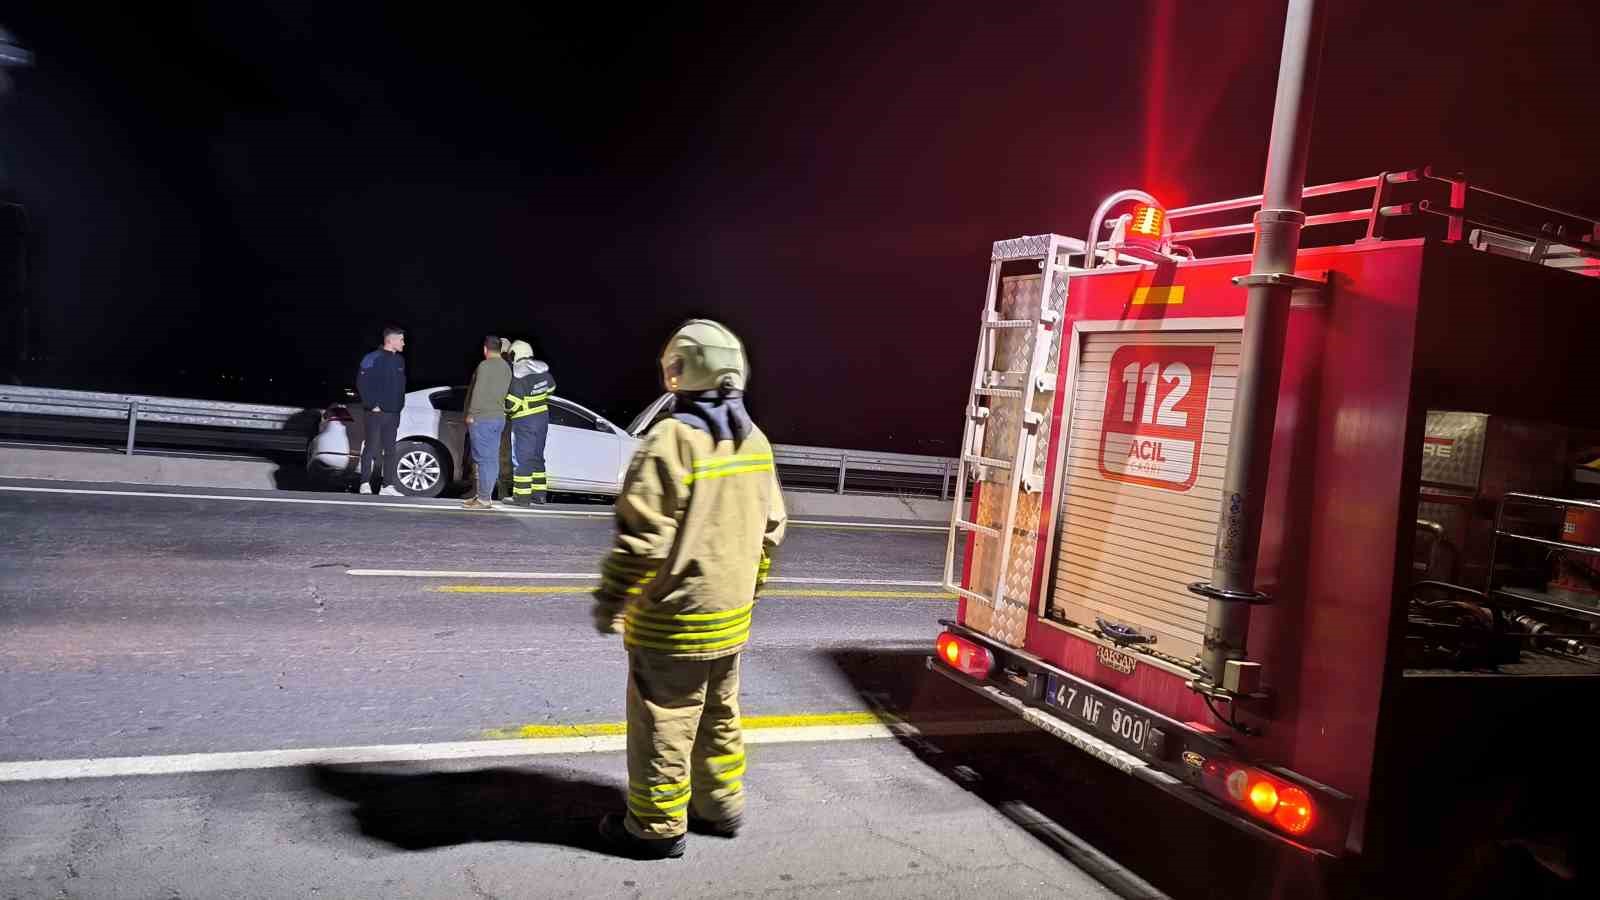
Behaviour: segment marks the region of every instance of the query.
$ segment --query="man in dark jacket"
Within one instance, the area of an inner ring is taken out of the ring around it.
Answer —
[[[401,411],[404,405],[406,389],[405,363],[401,353],[405,345],[405,334],[399,327],[389,326],[383,330],[382,347],[367,354],[361,361],[357,379],[357,389],[364,411],[365,430],[360,471],[359,493],[369,494],[377,490],[376,483],[384,480],[393,457]],[[400,492],[391,485],[385,485],[380,493],[397,497]]]

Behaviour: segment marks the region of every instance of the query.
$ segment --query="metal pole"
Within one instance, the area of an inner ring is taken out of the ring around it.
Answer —
[[[127,438],[125,454],[129,456],[134,455],[135,435],[138,418],[138,401],[134,400],[129,402]]]
[[[951,472],[951,463],[947,460],[943,466],[943,472],[940,497],[941,501],[949,499],[949,491]]]
[[[1270,600],[1255,589],[1255,572],[1288,317],[1295,280],[1293,275],[1304,217],[1301,206],[1324,33],[1325,9],[1319,0],[1289,0],[1261,208],[1255,217],[1256,233],[1251,274],[1236,280],[1248,289],[1240,368],[1210,584],[1191,586],[1208,601],[1202,660],[1207,682],[1222,687],[1228,660],[1245,658],[1250,605]]]
[[[845,484],[848,456],[842,452],[839,461],[839,467],[837,483],[837,493],[841,495],[845,493]]]

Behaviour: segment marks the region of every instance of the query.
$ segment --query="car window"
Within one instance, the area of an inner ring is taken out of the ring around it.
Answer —
[[[631,435],[640,435],[663,414],[668,403],[673,395],[664,394],[644,409],[629,425],[627,433]]]
[[[437,410],[455,412],[461,412],[464,407],[467,392],[467,388],[450,388],[433,392],[429,398],[432,406]]]
[[[554,400],[549,404],[550,422],[554,425],[586,430],[595,430],[595,419],[587,414]]]

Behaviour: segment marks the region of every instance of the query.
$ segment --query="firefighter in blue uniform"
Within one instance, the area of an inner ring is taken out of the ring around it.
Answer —
[[[524,507],[547,502],[548,483],[545,465],[545,450],[549,425],[548,401],[556,386],[547,363],[534,359],[531,346],[524,340],[511,343],[512,379],[505,401],[511,436],[511,454],[514,471],[512,504]]]

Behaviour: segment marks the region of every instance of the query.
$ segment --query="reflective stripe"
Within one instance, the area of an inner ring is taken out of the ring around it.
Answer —
[[[750,638],[747,630],[737,636],[717,643],[682,645],[643,639],[635,636],[630,629],[624,636],[624,646],[674,653],[708,653],[741,646]]]
[[[637,816],[655,818],[678,818],[686,815],[691,796],[691,787],[688,781],[655,785],[642,785],[630,782],[628,797],[628,808]]]
[[[652,581],[658,572],[653,561],[617,554],[611,554],[606,557],[602,564],[602,592],[613,595],[623,595],[640,596],[643,592],[643,587]],[[544,484],[537,484],[531,489],[535,491],[548,490]]]
[[[632,596],[642,596],[643,588],[653,580],[655,573],[651,572],[637,579],[623,579],[611,576],[602,576],[602,586],[609,592],[615,594],[624,594]]]
[[[773,455],[769,453],[763,454],[753,454],[735,455],[727,457],[720,457],[697,461],[692,465],[696,472],[700,471],[717,468],[729,465],[757,462],[773,462]]]
[[[736,647],[748,642],[754,602],[733,610],[711,613],[674,614],[640,607],[630,608],[625,615],[625,646],[677,653],[707,653]]]
[[[641,622],[629,613],[625,615],[630,634],[636,634],[643,638],[686,644],[692,642],[700,642],[715,641],[740,635],[748,636],[751,621],[747,618],[739,620],[725,627],[712,630],[676,631],[668,627],[654,626]]]
[[[772,471],[774,460],[772,453],[742,454],[696,461],[693,465],[693,472],[685,476],[684,483],[686,487],[696,481],[757,472]]]
[[[552,393],[547,391],[528,395],[522,398],[512,394],[505,395],[504,404],[507,412],[513,420],[549,411],[547,403]]]
[[[754,601],[733,609],[718,612],[702,613],[673,613],[647,609],[639,609],[635,612],[645,618],[656,621],[710,624],[730,619],[746,614],[753,609]]]
[[[728,786],[734,786],[739,784],[739,780],[746,771],[746,756],[744,752],[730,754],[708,758],[703,761],[703,767],[708,774],[717,781],[723,782]]]
[[[709,471],[693,473],[685,477],[684,483],[687,487],[695,482],[727,477],[744,474],[773,471],[773,466],[770,462],[762,464],[753,464],[728,468],[721,468]]]

